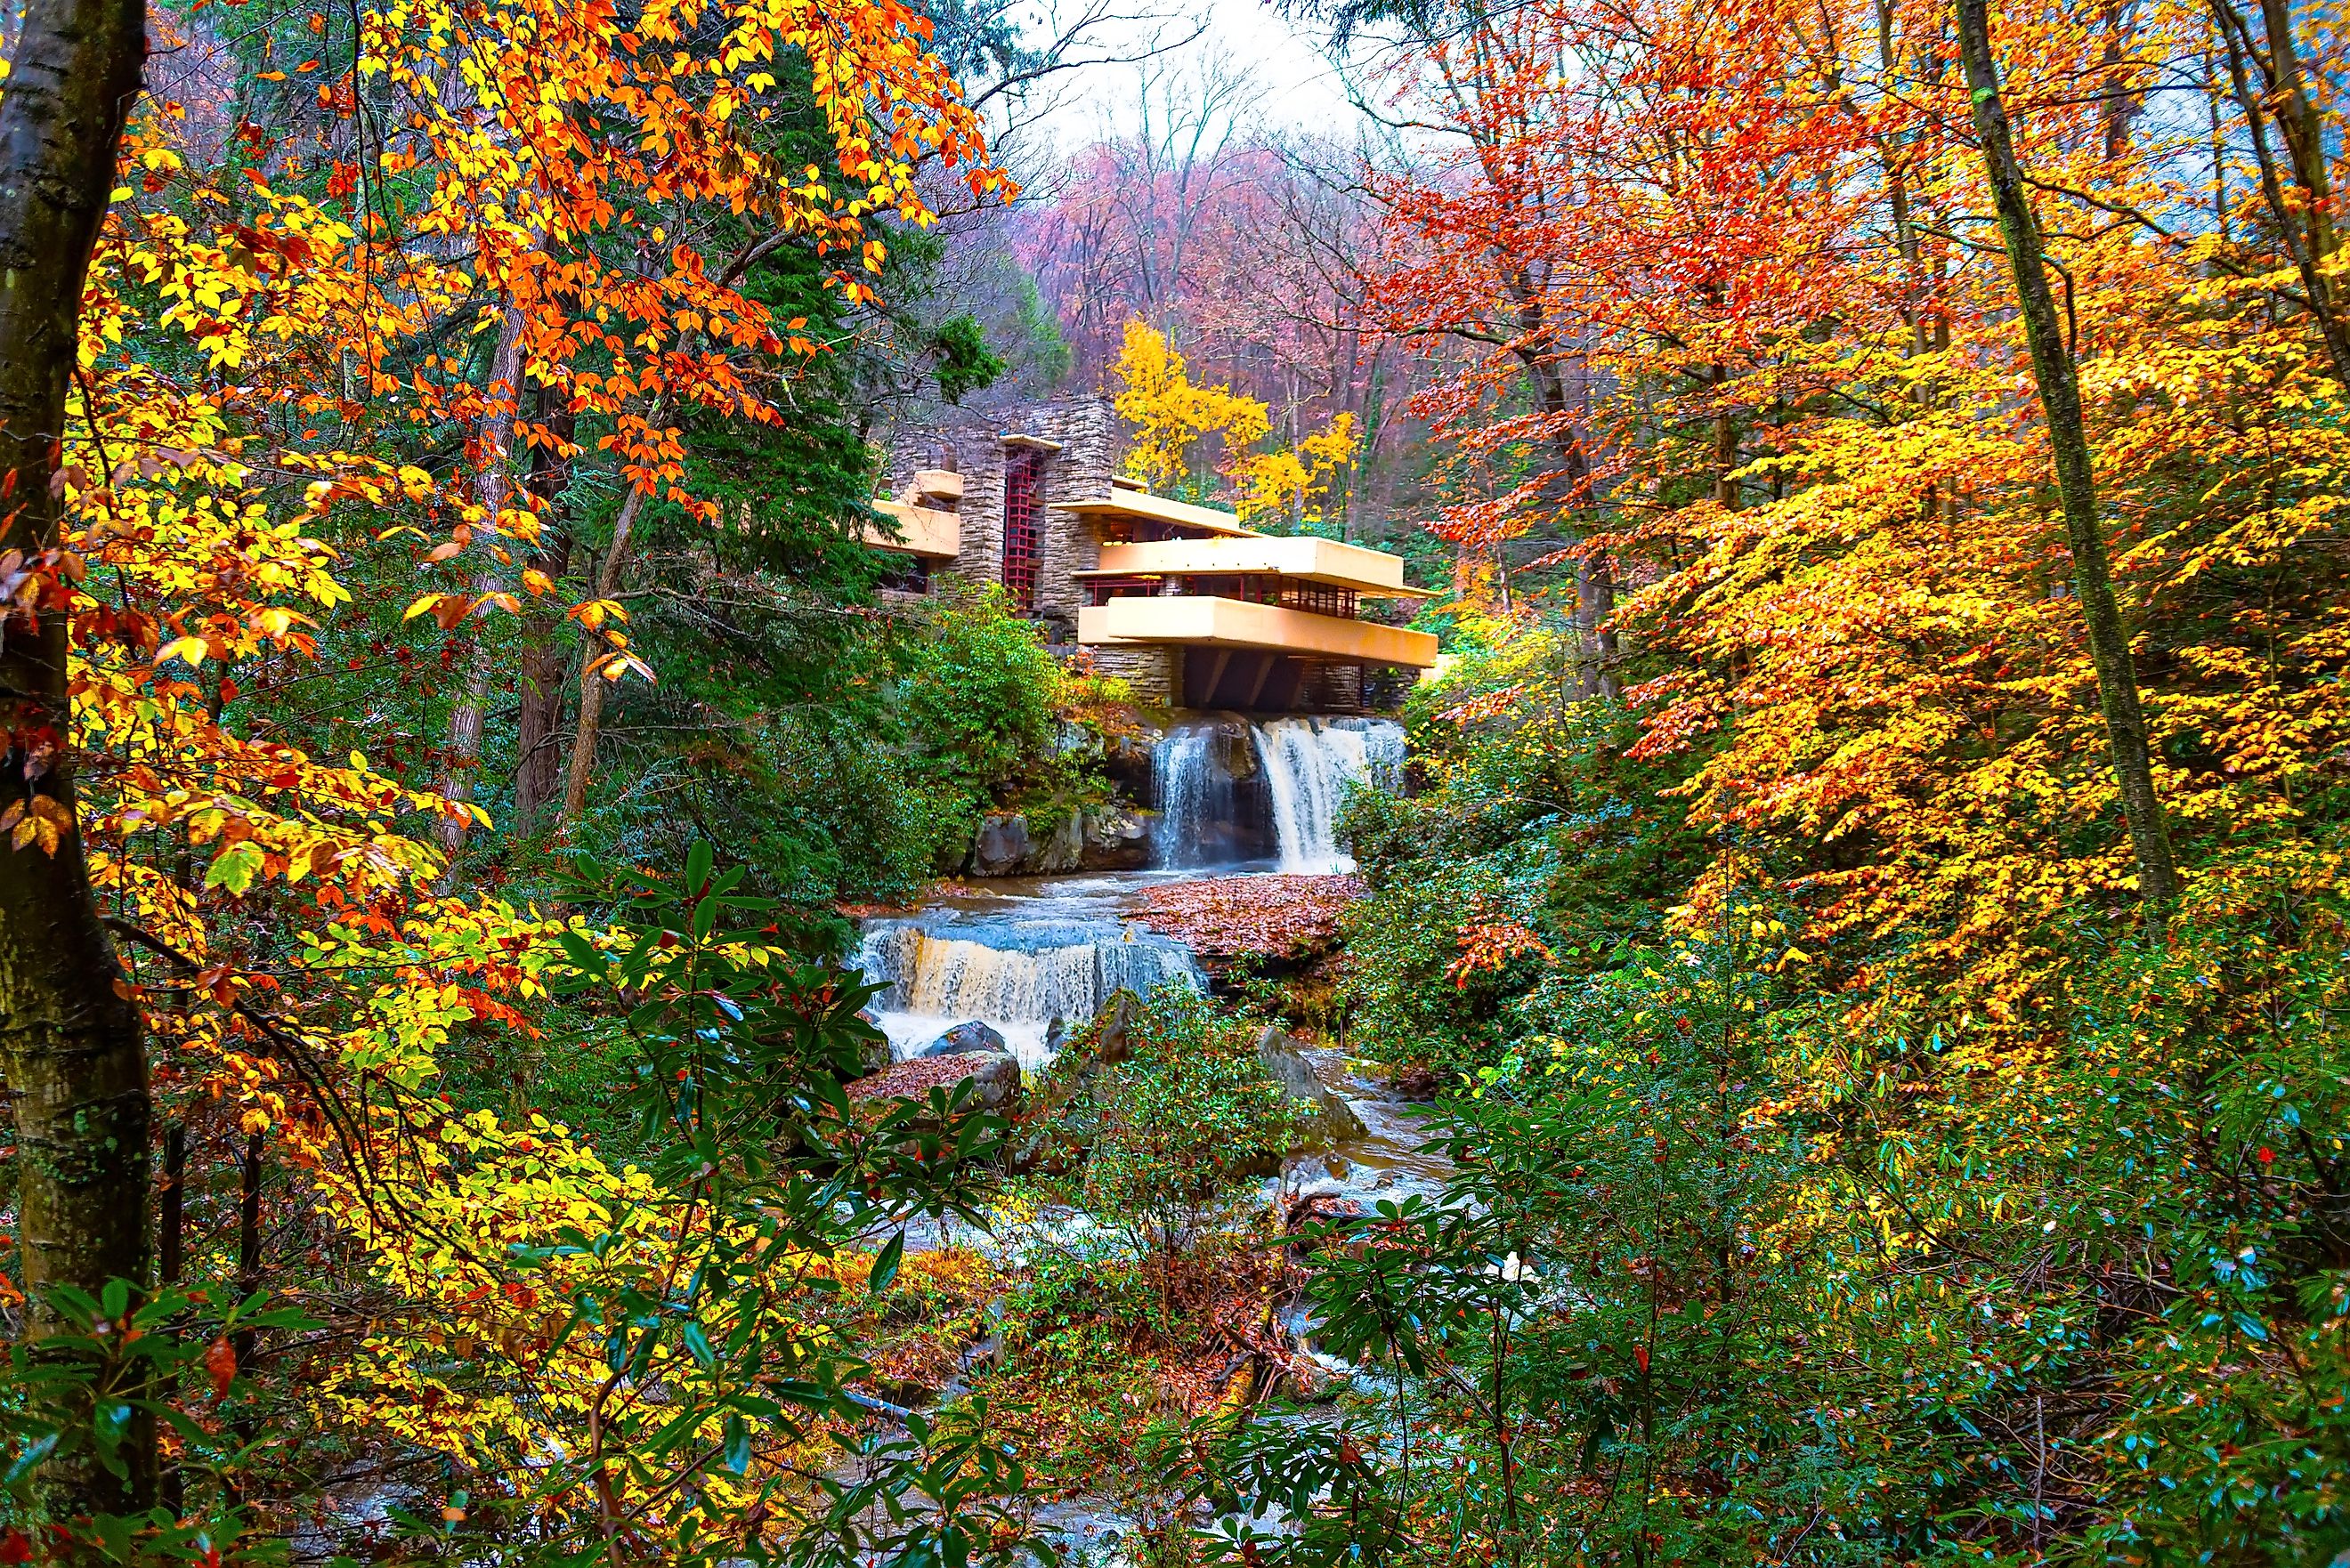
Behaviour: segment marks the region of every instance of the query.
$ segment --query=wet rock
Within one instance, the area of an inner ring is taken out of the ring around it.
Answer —
[[[992,1111],[1004,1111],[1019,1098],[1023,1079],[1018,1063],[1007,1053],[981,1050],[934,1057],[920,1057],[903,1062],[847,1086],[851,1103],[902,1097],[925,1099],[931,1088],[971,1079],[981,1108]]]
[[[1084,812],[1073,810],[1051,823],[1050,835],[1038,844],[1024,874],[1039,875],[1057,875],[1078,870],[1082,867],[1087,846],[1086,821]]]
[[[1347,1101],[1322,1083],[1306,1056],[1300,1043],[1275,1026],[1268,1025],[1257,1036],[1256,1055],[1266,1073],[1288,1098],[1312,1106],[1315,1113],[1305,1132],[1309,1141],[1341,1142],[1364,1138],[1367,1130]]]
[[[1003,814],[987,817],[980,826],[971,856],[971,873],[982,877],[1006,877],[1018,874],[1020,867],[1033,853],[1027,820],[1021,814]]]
[[[972,1076],[975,1091],[983,1108],[992,1111],[1006,1111],[1018,1100],[1022,1086],[1022,1074],[1018,1063],[1007,1053],[1001,1054],[981,1053],[966,1054],[966,1058],[978,1064]]]
[[[976,1053],[1009,1054],[1009,1046],[1000,1033],[983,1022],[971,1021],[958,1025],[945,1033],[918,1054],[921,1057],[937,1057]]]
[[[1157,727],[1146,724],[1108,738],[1104,745],[1102,764],[1110,784],[1123,799],[1135,802],[1150,802],[1154,788],[1155,750],[1164,732]]]
[[[983,820],[973,842],[969,861],[970,874],[982,877],[1055,875],[1079,870],[1087,845],[1085,814],[1075,810],[1040,823],[1023,813],[999,813]]]
[[[1116,804],[1083,813],[1080,868],[1090,872],[1149,868],[1153,860],[1152,814]]]
[[[1129,1033],[1139,1021],[1141,1009],[1140,999],[1130,991],[1121,989],[1112,994],[1098,1012],[1095,1023],[1095,1061],[1106,1064],[1116,1064],[1128,1060],[1132,1054]]]

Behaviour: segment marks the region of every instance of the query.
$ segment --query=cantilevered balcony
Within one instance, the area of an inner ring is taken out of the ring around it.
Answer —
[[[962,520],[956,513],[897,502],[878,500],[870,504],[877,518],[865,524],[861,535],[862,543],[880,551],[949,562],[960,555]]]
[[[876,500],[870,504],[876,517],[863,526],[862,542],[879,550],[935,561],[951,560],[960,555],[962,521],[958,510],[964,488],[961,474],[944,470],[920,469],[893,500]]]
[[[1244,528],[1232,514],[1120,486],[1104,498],[1063,504],[1060,508],[1096,524],[1099,566],[1074,574],[1087,586],[1089,603],[1078,611],[1077,641],[1097,648],[1159,646],[1185,650],[1186,690],[1196,705],[1236,684],[1254,697],[1283,678],[1269,660],[1275,657],[1315,663],[1426,668],[1436,659],[1437,639],[1429,634],[1358,619],[1360,599],[1428,597],[1405,583],[1399,556],[1317,536],[1267,536]],[[1235,668],[1230,656],[1236,650],[1251,656]]]
[[[1265,603],[1206,595],[1118,597],[1080,609],[1077,641],[1084,646],[1155,645],[1255,650],[1325,659],[1426,669],[1436,661],[1437,639],[1429,633]]]

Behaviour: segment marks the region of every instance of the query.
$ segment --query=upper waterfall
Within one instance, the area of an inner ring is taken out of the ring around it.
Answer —
[[[1355,862],[1338,846],[1337,824],[1349,788],[1358,783],[1389,790],[1398,786],[1405,755],[1405,735],[1400,724],[1387,719],[1297,717],[1278,719],[1253,728],[1277,836],[1280,871],[1291,873],[1326,874],[1353,871]]]
[[[1153,834],[1155,863],[1161,867],[1188,868],[1223,864],[1246,857],[1237,851],[1238,794],[1227,758],[1228,740],[1222,726],[1213,722],[1185,723],[1169,732],[1153,749],[1152,779],[1158,819]]]
[[[1397,722],[1378,718],[1302,716],[1252,722],[1233,714],[1191,719],[1168,731],[1153,749],[1154,860],[1161,869],[1185,869],[1274,859],[1283,872],[1327,874],[1354,868],[1337,841],[1337,823],[1349,788],[1359,782],[1389,791],[1399,786],[1405,753],[1405,732]]]

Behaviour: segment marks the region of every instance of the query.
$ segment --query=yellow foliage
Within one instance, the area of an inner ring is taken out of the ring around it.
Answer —
[[[1139,318],[1127,322],[1121,352],[1115,367],[1122,389],[1114,401],[1117,411],[1135,429],[1127,462],[1133,472],[1155,486],[1164,486],[1195,472],[1194,449],[1204,436],[1220,435],[1227,452],[1238,453],[1263,437],[1271,427],[1265,404],[1223,386],[1198,387],[1190,380],[1184,360],[1159,331]]]

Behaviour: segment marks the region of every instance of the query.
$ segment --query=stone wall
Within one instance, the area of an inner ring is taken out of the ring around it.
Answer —
[[[1181,649],[1098,647],[1089,649],[1093,670],[1098,674],[1124,679],[1132,689],[1135,701],[1148,707],[1180,707],[1182,701],[1180,677]]]
[[[947,410],[938,420],[902,431],[891,451],[889,487],[893,493],[908,484],[918,468],[949,467],[962,474],[962,550],[953,570],[967,582],[1002,582],[1006,470],[1014,457],[1032,452],[1038,465],[1040,514],[1035,612],[1055,643],[1073,642],[1085,588],[1072,574],[1098,565],[1098,546],[1090,524],[1074,515],[1051,510],[1056,503],[1107,496],[1118,448],[1115,413],[1107,399],[1075,393],[1037,405],[979,410]]]

